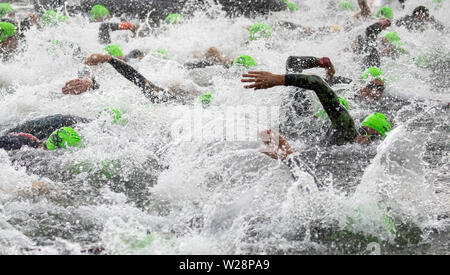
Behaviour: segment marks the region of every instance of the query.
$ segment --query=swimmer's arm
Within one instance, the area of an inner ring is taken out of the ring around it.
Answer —
[[[106,44],[111,43],[110,33],[111,31],[126,30],[131,30],[134,34],[139,27],[139,25],[134,25],[129,22],[124,22],[122,23],[102,23],[99,28],[99,39],[101,43]]]
[[[312,90],[316,93],[323,107],[331,121],[334,129],[338,130],[351,131],[356,134],[356,129],[353,120],[346,109],[340,103],[338,97],[328,84],[321,78],[317,76],[312,75],[296,74],[289,74],[285,76],[285,86],[295,86],[301,88]]]
[[[104,44],[106,44],[111,43],[110,32],[111,31],[115,31],[119,30],[119,24],[117,23],[101,23],[100,27],[99,28],[99,41]]]
[[[332,80],[335,73],[334,65],[332,64],[331,60],[327,57],[318,58],[310,56],[290,56],[286,63],[286,68],[287,72],[292,73],[301,73],[305,69],[309,69],[317,67],[325,68],[327,72],[327,78],[330,82]]]
[[[386,28],[391,25],[391,24],[390,20],[383,18],[384,19],[380,19],[377,23],[375,23],[366,28],[365,34],[366,32],[366,37],[372,40],[375,40],[378,35]]]
[[[136,70],[128,64],[116,58],[111,58],[108,62],[121,74],[127,79],[139,87],[142,88],[145,95],[150,98],[153,103],[165,102],[169,100],[169,97],[164,89],[157,86],[149,81]]]
[[[293,73],[300,73],[305,69],[309,69],[314,68],[319,66],[319,58],[314,57],[310,56],[289,56],[286,62],[286,71]]]

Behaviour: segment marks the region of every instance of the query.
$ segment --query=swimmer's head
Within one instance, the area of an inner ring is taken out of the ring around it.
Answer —
[[[394,17],[394,15],[392,9],[387,6],[383,6],[377,13],[376,17],[378,18],[383,17],[390,19],[393,19]]]
[[[391,131],[391,125],[384,114],[378,113],[374,113],[366,118],[362,123],[361,126],[362,128],[366,127],[370,128],[374,130],[380,135],[384,138],[386,137],[386,133],[390,131]],[[365,129],[368,130],[370,129]]]
[[[430,18],[430,14],[428,8],[427,8],[424,6],[417,6],[413,11],[412,15],[416,18],[421,21],[428,21]]]
[[[7,39],[13,36],[17,31],[16,27],[12,24],[8,22],[0,22],[0,43],[4,42]]]
[[[254,61],[254,59],[253,58],[247,55],[242,55],[240,56],[234,60],[232,64],[233,66],[238,65],[245,67],[247,69],[249,69],[251,67],[259,65]]]
[[[164,22],[167,24],[177,24],[182,22],[182,18],[180,14],[176,13],[174,14],[170,14],[165,18]]]
[[[256,23],[252,25],[249,30],[249,39],[253,41],[253,40],[257,40],[261,38],[263,38],[267,39],[271,37],[272,33],[272,28],[268,25],[264,23]]]
[[[112,45],[108,45],[103,49],[108,52],[108,54],[114,57],[124,57],[124,55],[120,48],[120,45],[116,45],[110,44]]]
[[[54,10],[46,10],[44,14],[42,16],[42,21],[44,25],[52,25],[54,26],[61,22],[66,22],[68,18],[64,15],[60,15],[58,16],[56,11]]]
[[[48,150],[55,150],[59,148],[68,148],[65,146],[73,147],[77,147],[81,145],[81,139],[79,135],[73,128],[69,127],[63,127],[53,132],[47,140],[46,142],[46,146]]]
[[[7,15],[10,14],[14,14],[14,10],[10,4],[8,3],[0,3],[0,18],[2,18]]]
[[[338,6],[339,6],[340,9],[349,11],[353,11],[354,9],[354,4],[353,6],[352,2],[348,1],[341,1]]]
[[[91,18],[92,20],[97,22],[102,21],[110,16],[110,13],[106,7],[102,5],[96,5],[92,7],[90,14],[91,14]]]

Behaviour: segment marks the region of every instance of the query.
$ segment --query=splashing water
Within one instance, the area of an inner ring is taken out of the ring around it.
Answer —
[[[93,119],[91,123],[76,126],[85,143],[82,148],[56,152],[26,149],[12,153],[0,152],[0,254],[72,254],[89,253],[98,249],[108,254],[360,254],[381,253],[448,254],[450,197],[449,160],[449,109],[438,106],[449,101],[448,70],[437,72],[415,64],[411,57],[426,55],[448,62],[450,36],[431,30],[418,35],[401,28],[395,28],[410,53],[395,60],[382,58],[383,70],[391,77],[386,90],[386,100],[366,105],[352,100],[357,84],[342,93],[350,102],[350,112],[357,124],[374,110],[388,114],[395,128],[381,144],[368,147],[349,145],[332,148],[310,147],[305,140],[289,140],[295,150],[309,154],[316,176],[326,183],[325,190],[317,191],[311,174],[305,173],[294,183],[286,166],[258,152],[257,131],[279,124],[277,113],[282,98],[290,89],[280,88],[254,92],[243,88],[239,77],[245,70],[235,67],[228,70],[218,66],[190,71],[180,65],[192,59],[192,52],[215,46],[226,56],[250,55],[258,64],[257,69],[284,74],[285,61],[289,55],[327,56],[332,59],[339,75],[357,79],[363,75],[352,54],[343,50],[372,22],[361,23],[350,31],[304,37],[293,31],[276,26],[280,20],[314,28],[343,24],[352,14],[336,11],[332,1],[294,1],[300,9],[292,14],[289,10],[253,19],[242,17],[228,18],[215,5],[207,12],[197,12],[181,24],[161,27],[148,37],[134,38],[128,33],[116,32],[112,34],[113,43],[120,44],[124,54],[138,48],[147,53],[160,49],[167,50],[167,60],[149,54],[141,61],[130,64],[158,85],[165,87],[175,84],[202,93],[212,92],[213,99],[210,107],[151,104],[140,91],[108,65],[97,66],[94,70],[101,88],[78,96],[62,95],[61,89],[66,81],[75,78],[83,60],[71,54],[79,47],[83,57],[103,50],[97,39],[99,23],[90,23],[82,16],[71,16],[69,22],[41,30],[34,28],[26,33],[26,47],[9,63],[0,63],[0,132],[33,118],[62,113]],[[257,21],[274,26],[272,38],[248,42],[248,27]],[[216,132],[226,122],[256,134],[245,140]],[[431,0],[427,3],[432,14],[448,27],[449,0],[435,5]],[[106,108],[119,108],[129,122],[125,125],[113,124],[110,116],[102,112]],[[408,0],[405,9],[393,8],[397,17],[405,15],[424,1]],[[254,121],[262,109],[276,110],[271,117]],[[33,182],[45,182],[49,190],[31,188]],[[63,45],[49,50],[51,40],[64,41]],[[242,116],[235,116],[236,108],[245,109]],[[318,126],[305,121],[305,128]],[[322,70],[308,71],[323,76]],[[201,116],[201,127],[194,126]],[[364,160],[355,155],[370,156]]]

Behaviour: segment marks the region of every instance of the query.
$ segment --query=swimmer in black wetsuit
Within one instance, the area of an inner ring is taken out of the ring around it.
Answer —
[[[294,87],[288,91],[288,95],[283,97],[281,105],[280,122],[280,132],[281,134],[290,138],[297,138],[300,133],[299,128],[306,130],[301,124],[301,117],[311,117],[311,101],[303,89]],[[338,84],[348,84],[352,82],[351,79],[339,76],[335,76],[335,69],[330,59],[327,57],[318,58],[310,56],[290,56],[286,62],[286,73],[302,73],[304,70],[318,67],[326,69],[326,74],[325,81],[331,86]]]
[[[424,6],[419,6],[414,9],[412,15],[408,15],[400,19],[395,22],[396,26],[404,26],[410,31],[424,31],[428,28],[431,27],[437,30],[441,31],[445,30],[444,25],[438,21],[432,16],[430,14],[429,9]]]
[[[184,102],[187,96],[199,96],[200,94],[196,91],[187,91],[182,89],[177,85],[175,85],[166,89],[159,87],[148,80],[136,70],[128,64],[123,61],[108,54],[93,54],[86,59],[85,64],[91,66],[102,64],[107,62],[112,65],[114,69],[121,74],[127,79],[137,86],[142,89],[144,95],[151,100],[152,103],[162,103],[172,101],[180,101]],[[71,94],[75,95],[83,93],[90,89],[94,88],[96,83],[94,79],[86,75],[85,77],[69,81],[62,89],[63,94]]]
[[[391,126],[387,119],[383,114],[375,113],[366,118],[359,129],[356,126],[353,119],[349,114],[347,110],[339,101],[338,97],[326,82],[319,76],[298,74],[279,75],[268,72],[257,72],[251,71],[243,75],[242,82],[248,82],[252,84],[243,87],[250,89],[253,88],[256,90],[261,89],[266,89],[277,86],[293,86],[314,91],[318,97],[332,124],[326,135],[320,143],[325,146],[342,145],[349,143],[369,144],[373,141],[385,137],[387,132],[391,130]],[[266,148],[262,152],[275,159],[280,159],[285,162],[290,167],[292,171],[301,166],[301,161],[294,157],[287,158],[294,153],[288,142],[276,132],[272,130],[267,130],[260,133]],[[370,89],[369,85],[366,89]]]
[[[16,21],[12,19],[0,19],[0,55],[2,55],[3,60],[8,60],[12,58],[15,54],[17,49],[18,49],[20,44],[24,41],[25,37],[24,32],[31,27],[31,23],[29,24],[27,23],[31,22],[31,19],[26,19],[20,24]],[[34,14],[32,18],[37,18]]]
[[[130,22],[114,23],[104,23],[106,22],[102,23],[101,24],[99,28],[99,39],[100,43],[104,44],[108,44],[111,43],[110,32],[113,31],[125,30],[129,30],[134,34],[132,35],[136,35],[136,31],[139,29],[139,25],[135,24],[131,24]]]
[[[347,110],[339,101],[337,96],[327,83],[320,77],[312,75],[295,74],[281,75],[274,74],[267,72],[251,72],[243,75],[242,82],[249,82],[253,84],[247,85],[244,88],[265,89],[277,86],[293,86],[314,91],[318,97],[323,107],[331,121],[332,125],[322,143],[327,146],[336,145],[342,145],[348,143],[355,142],[365,144],[369,143],[376,137],[385,136],[386,129],[367,129],[363,127],[370,137],[361,135],[354,122]],[[369,85],[364,89],[369,89],[376,90],[377,88]]]
[[[373,24],[366,28],[365,36],[359,35],[352,45],[353,52],[357,54],[362,56],[362,62],[364,69],[371,67],[380,67],[380,55],[377,48],[377,36],[385,29],[391,25],[390,20],[383,18],[378,21],[378,22]]]
[[[39,148],[52,150],[56,148],[47,148],[49,143],[47,141],[53,137],[61,134],[57,133],[54,135],[55,131],[61,131],[62,130],[80,123],[87,123],[89,120],[76,116],[62,115],[53,115],[26,122],[6,131],[3,136],[0,136],[0,148],[8,151],[21,149],[24,145],[33,148]]]

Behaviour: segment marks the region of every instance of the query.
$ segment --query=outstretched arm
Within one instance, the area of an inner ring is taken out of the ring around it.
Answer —
[[[318,58],[310,56],[289,56],[286,62],[286,71],[289,73],[301,73],[305,69],[309,69],[317,67],[325,68],[327,73],[327,80],[331,81],[335,73],[335,69],[330,59],[327,57]]]
[[[391,25],[391,21],[388,19],[384,18],[382,19],[381,19],[377,22],[373,24],[366,28],[366,36],[370,41],[374,41],[381,32],[385,29]]]
[[[341,105],[337,96],[327,83],[320,77],[312,75],[296,74],[280,75],[267,72],[261,72],[251,71],[243,75],[244,79],[240,80],[243,82],[249,82],[253,84],[243,86],[246,88],[265,89],[277,86],[293,86],[314,91],[318,97],[323,107],[331,121],[334,129],[338,131],[344,131],[349,137],[356,136],[356,129],[353,120],[347,111],[345,107]]]
[[[173,98],[164,89],[157,86],[150,82],[146,78],[130,65],[120,59],[114,58],[107,54],[94,54],[86,59],[85,64],[90,65],[96,65],[107,62],[113,66],[116,70],[118,72],[134,84],[142,89],[145,96],[149,97],[153,103],[157,103],[166,102]]]

